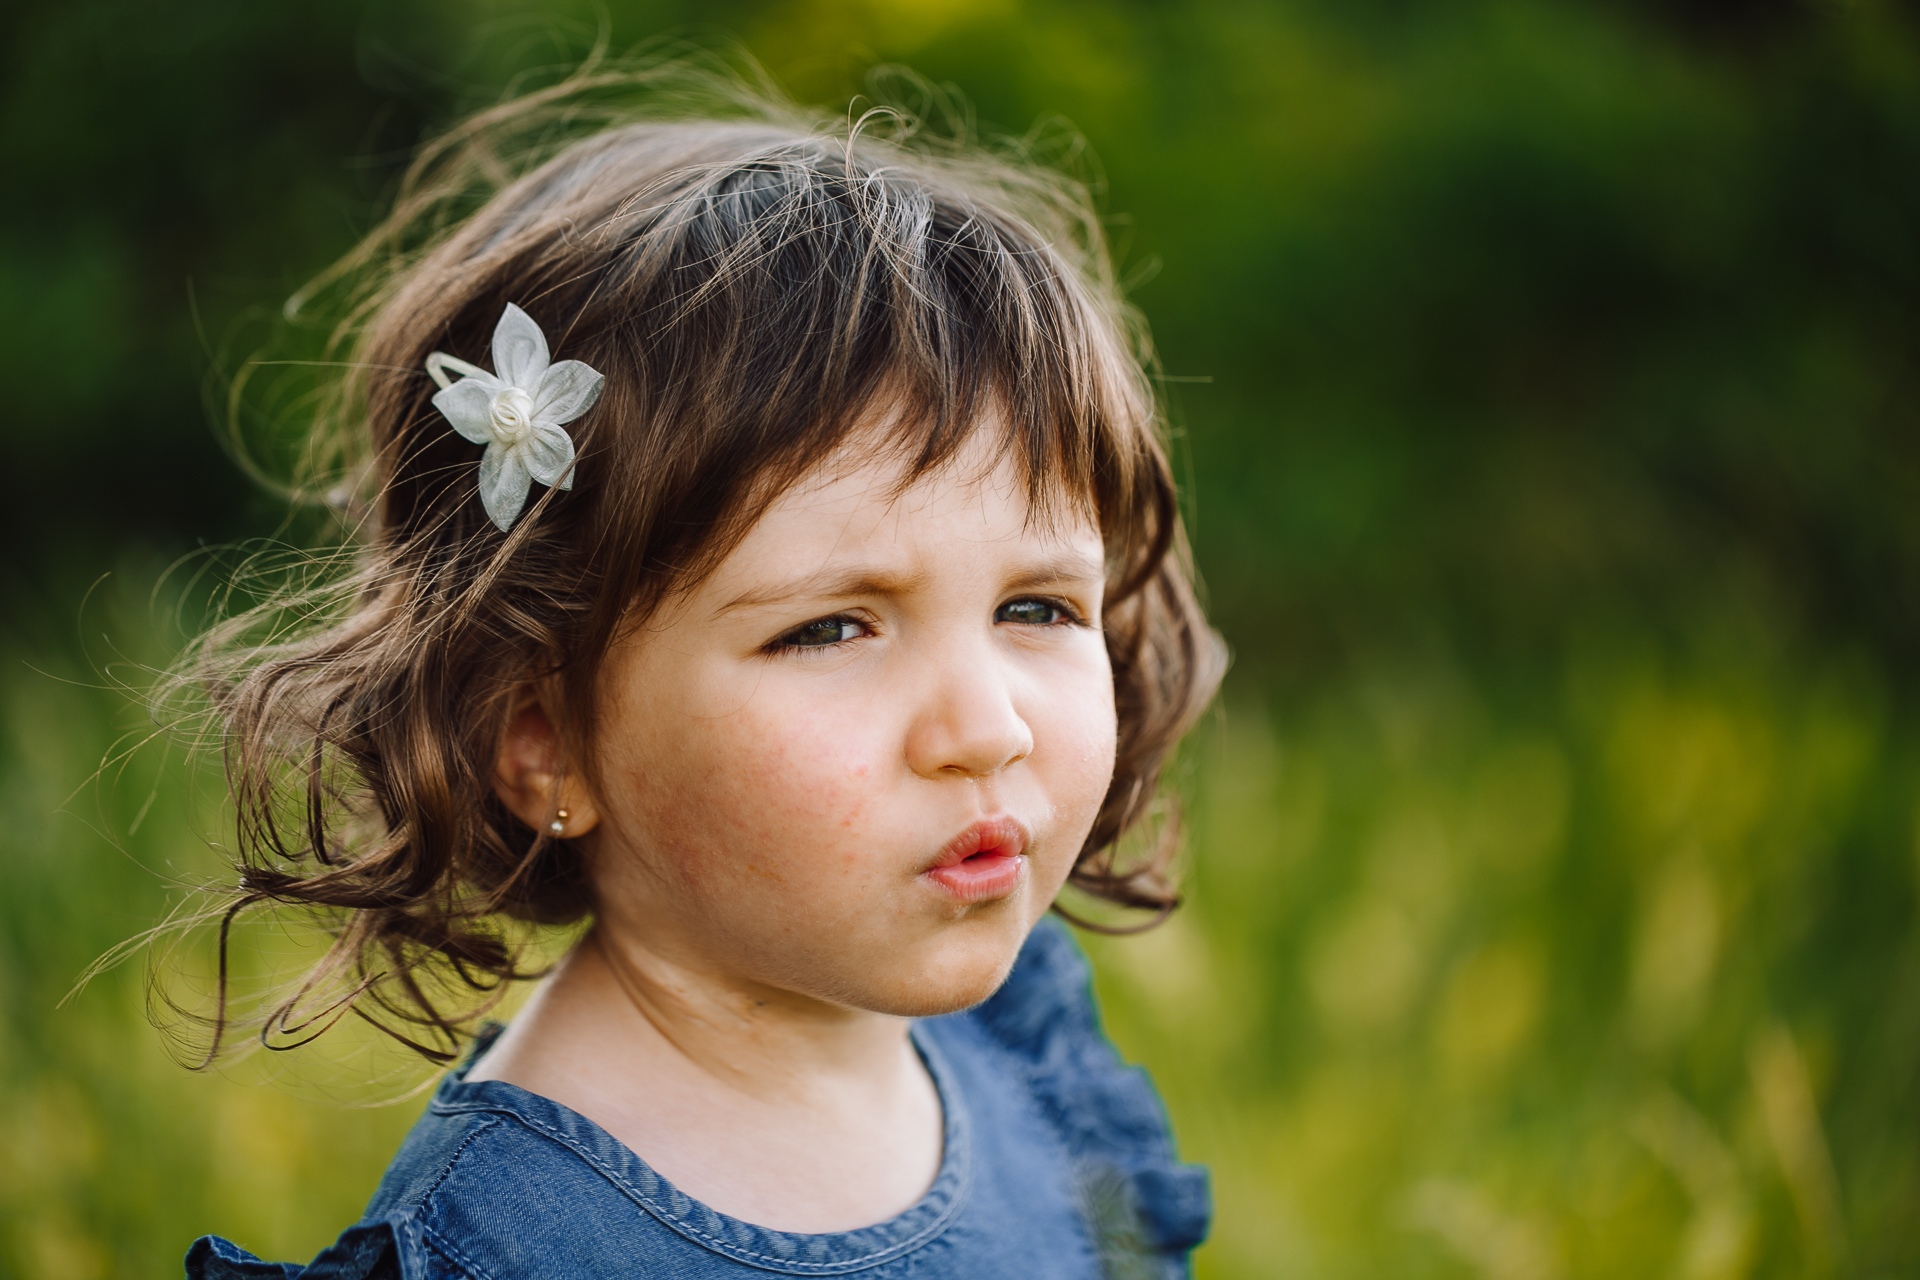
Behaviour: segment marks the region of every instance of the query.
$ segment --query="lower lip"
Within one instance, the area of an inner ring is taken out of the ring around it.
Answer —
[[[963,904],[970,904],[1004,897],[1013,892],[1020,882],[1026,860],[1024,856],[992,853],[980,853],[961,861],[929,870],[923,874],[940,887],[953,899]]]

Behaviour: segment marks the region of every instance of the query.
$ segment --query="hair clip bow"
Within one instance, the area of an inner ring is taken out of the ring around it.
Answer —
[[[583,416],[599,398],[605,377],[579,360],[552,362],[544,333],[526,312],[509,302],[492,336],[493,374],[442,352],[431,353],[424,367],[442,389],[431,401],[464,439],[487,446],[480,461],[479,488],[485,511],[503,532],[510,530],[524,508],[532,480],[559,489],[572,489],[575,452],[571,437],[560,427]],[[461,375],[455,382],[448,372]]]

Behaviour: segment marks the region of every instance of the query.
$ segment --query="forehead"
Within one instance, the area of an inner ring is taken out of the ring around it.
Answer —
[[[976,430],[951,460],[923,474],[914,475],[907,460],[866,443],[846,446],[776,497],[698,591],[730,594],[748,585],[746,579],[806,574],[850,564],[924,574],[948,565],[980,565],[1072,553],[1098,574],[1103,556],[1099,531],[1083,500],[1061,491],[1035,504],[1027,472],[996,430]]]

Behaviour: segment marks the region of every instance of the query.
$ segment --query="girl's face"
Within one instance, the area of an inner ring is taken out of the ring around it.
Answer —
[[[891,463],[824,469],[780,498],[711,576],[669,605],[608,658],[597,740],[596,827],[583,839],[605,929],[647,949],[738,983],[867,1010],[920,1017],[965,1007],[990,995],[1069,872],[1110,782],[1117,736],[1112,681],[1100,627],[1105,558],[1099,531],[1081,516],[1031,523],[1022,478],[1010,463],[993,464],[994,432],[983,431],[953,467],[892,496],[899,472]]]

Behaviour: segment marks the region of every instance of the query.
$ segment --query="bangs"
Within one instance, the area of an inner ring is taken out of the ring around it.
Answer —
[[[829,459],[886,456],[901,463],[900,487],[947,468],[977,430],[999,431],[997,455],[1016,464],[1035,517],[1051,519],[1062,501],[1093,518],[1119,548],[1137,535],[1129,482],[1140,467],[1127,442],[1150,437],[1151,406],[1113,317],[1099,313],[1039,227],[1005,210],[989,208],[894,154],[866,155],[856,139],[770,140],[724,162],[687,165],[630,199],[599,230],[612,257],[603,288],[625,302],[613,327],[638,373],[635,386],[658,388],[649,416],[686,425],[707,445],[692,487],[723,496],[709,542],[686,562],[697,574],[726,553],[772,499]]]

